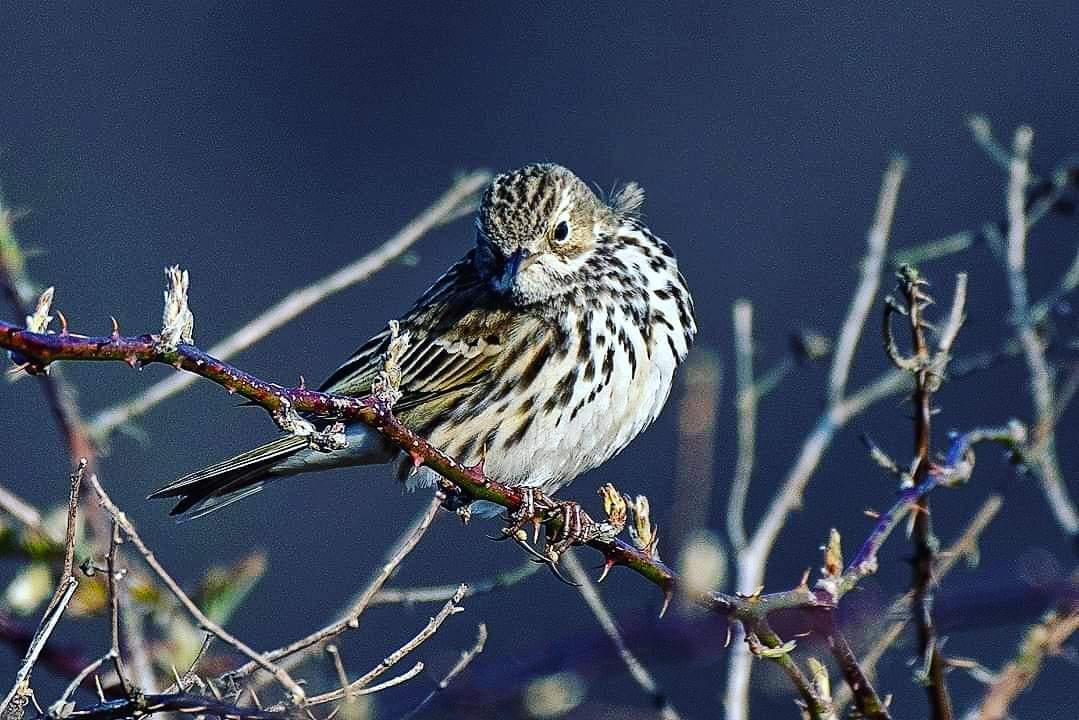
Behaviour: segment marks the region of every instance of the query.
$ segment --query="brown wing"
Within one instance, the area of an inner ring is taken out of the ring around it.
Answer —
[[[395,407],[398,412],[424,416],[437,409],[485,381],[494,367],[513,325],[511,313],[495,304],[486,286],[476,275],[469,257],[455,265],[432,286],[400,320],[400,331],[408,333],[409,343],[399,364],[402,374],[401,397]],[[354,396],[367,395],[380,369],[390,336],[388,328],[372,338],[359,349],[323,383],[320,390]]]

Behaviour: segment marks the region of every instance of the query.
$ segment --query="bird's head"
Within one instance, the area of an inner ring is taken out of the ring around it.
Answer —
[[[553,164],[535,164],[496,176],[484,194],[477,218],[477,248],[474,256],[477,269],[491,284],[493,290],[513,304],[521,306],[544,302],[572,290],[584,266],[616,214],[567,168]]]

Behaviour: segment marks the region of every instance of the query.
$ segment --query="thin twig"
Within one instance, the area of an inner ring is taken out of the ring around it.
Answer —
[[[441,498],[436,494],[403,534],[369,583],[338,620],[280,648],[267,652],[261,657],[272,663],[302,653],[296,660],[316,651],[322,644],[351,628],[358,627],[360,617],[384,585],[423,537],[437,516],[441,505]],[[234,679],[242,679],[260,667],[266,669],[264,665],[253,660],[227,674]],[[451,598],[456,597],[462,586],[458,586]]]
[[[867,251],[861,262],[859,282],[837,340],[835,354],[829,376],[828,398],[831,403],[839,403],[845,395],[848,378],[860,337],[879,289],[881,273],[887,254],[887,247],[897,204],[899,191],[906,167],[904,158],[896,158],[891,161],[882,178],[874,220],[867,236]]]
[[[72,680],[65,689],[57,702],[50,706],[50,710],[53,708],[62,708],[68,703],[71,696],[83,683],[90,675],[98,670],[103,664],[112,660],[112,651],[98,658],[83,668]],[[55,715],[62,715],[62,712],[56,712]]]
[[[448,584],[444,585],[398,588],[382,588],[370,599],[369,606],[392,604],[410,605],[433,602],[444,602],[455,594],[459,585]],[[469,589],[464,598],[485,594],[511,587],[527,579],[545,568],[530,559],[518,567],[490,578],[467,582]]]
[[[660,688],[652,675],[628,647],[621,632],[588,573],[573,552],[565,554],[563,560],[570,579],[577,583],[582,596],[603,630],[611,641],[632,678],[643,691],[650,697],[652,704],[659,712],[659,717],[665,720],[679,720],[680,716],[668,699],[665,692]]]
[[[483,170],[458,177],[450,188],[431,205],[379,247],[311,284],[292,292],[208,350],[209,354],[224,360],[244,350],[330,296],[371,277],[403,254],[433,229],[450,222],[473,209],[477,192],[490,181],[490,174]],[[174,374],[141,392],[133,398],[101,411],[89,423],[91,434],[99,440],[105,439],[118,427],[145,413],[159,403],[176,394],[194,382],[197,377],[187,374]]]
[[[445,621],[454,614],[463,611],[459,604],[467,589],[466,585],[462,584],[455,595],[443,607],[418,633],[362,676],[346,686],[327,693],[313,696],[307,700],[306,705],[312,706],[340,700],[349,695],[359,695],[370,694],[405,681],[419,673],[423,668],[423,664],[419,663],[406,674],[379,686],[367,687],[373,682],[434,635]]]
[[[470,649],[462,652],[458,660],[430,692],[415,708],[402,718],[402,720],[411,720],[418,715],[441,692],[445,691],[456,677],[461,674],[484,649],[488,638],[487,626],[481,622],[477,628],[477,634],[476,641]]]
[[[113,502],[94,474],[89,479],[90,484],[103,508],[109,513],[138,551],[147,565],[158,577],[196,622],[200,628],[216,636],[275,677],[281,685],[289,691],[292,701],[297,704],[302,704],[305,695],[303,690],[287,672],[252,649],[212,620],[194,603],[156,558],[152,550],[146,545],[129,519]]]
[[[127,678],[120,648],[120,595],[118,584],[120,571],[117,564],[118,551],[121,540],[119,523],[113,518],[108,552],[106,556],[107,590],[109,607],[111,644],[108,656],[113,662],[120,683],[126,696],[132,695],[132,688]]]
[[[14,705],[24,705],[31,692],[29,685],[32,672],[40,654],[67,607],[78,585],[78,581],[70,576],[58,586],[58,593],[44,615],[16,674],[14,685],[0,704],[0,717],[7,718]]]
[[[1064,482],[1056,452],[1054,425],[1054,384],[1051,370],[1045,357],[1044,344],[1031,320],[1026,271],[1027,223],[1025,213],[1025,189],[1029,181],[1029,155],[1034,132],[1024,125],[1015,131],[1007,194],[1008,224],[1006,267],[1016,334],[1022,345],[1030,376],[1031,390],[1036,416],[1031,447],[1027,454],[1057,523],[1069,535],[1079,534],[1079,515]]]
[[[54,608],[64,591],[62,587],[73,576],[74,566],[74,557],[76,538],[80,490],[87,466],[87,460],[84,458],[79,460],[75,470],[71,474],[69,478],[70,484],[65,535],[62,571],[59,584],[46,611],[46,614]]]

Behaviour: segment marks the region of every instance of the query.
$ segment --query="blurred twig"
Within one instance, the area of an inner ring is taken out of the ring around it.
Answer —
[[[404,253],[430,231],[460,217],[473,209],[477,192],[490,181],[490,172],[474,171],[458,177],[445,193],[392,237],[377,248],[309,285],[292,292],[243,326],[210,348],[208,353],[224,361],[247,348],[333,294],[368,279]],[[159,403],[184,389],[195,381],[195,375],[177,373],[158,382],[130,399],[100,412],[92,418],[89,425],[92,436],[99,441],[106,439],[116,428],[143,414]]]
[[[441,679],[431,691],[415,708],[402,718],[402,720],[411,720],[415,717],[441,692],[445,691],[456,677],[461,674],[484,649],[488,638],[487,627],[481,622],[478,626],[476,640],[471,648],[462,652],[458,660],[448,672]]]
[[[898,199],[899,189],[907,166],[903,159],[897,158],[890,163],[883,176],[874,221],[867,235],[867,251],[861,262],[859,283],[854,293],[837,340],[834,357],[829,376],[828,397],[830,403],[837,404],[844,398],[851,368],[860,337],[877,294]]]
[[[588,573],[574,553],[570,552],[565,555],[563,560],[570,579],[577,583],[582,596],[606,635],[611,641],[630,675],[637,684],[649,697],[663,720],[679,720],[681,716],[671,704],[653,676],[628,647],[621,632]]]
[[[730,491],[727,514],[727,527],[732,546],[736,554],[744,550],[748,542],[744,515],[749,486],[752,477],[755,452],[757,405],[758,400],[753,375],[753,306],[748,300],[739,300],[734,304],[733,311],[736,365],[736,396],[738,448],[735,472]]]
[[[671,505],[666,524],[667,544],[677,550],[683,548],[687,539],[709,524],[715,476],[714,463],[719,401],[723,375],[719,358],[709,350],[695,347],[682,368],[681,397],[677,411],[678,425],[677,459]]]
[[[403,604],[408,605],[432,602],[443,602],[451,598],[459,585],[447,584],[444,585],[397,588],[382,588],[370,599],[369,606],[389,604]],[[543,566],[530,559],[518,567],[492,577],[469,582],[465,598],[489,593],[514,586],[542,570]]]
[[[1039,673],[1047,656],[1058,653],[1065,642],[1079,630],[1079,604],[1073,603],[1063,608],[1049,612],[1041,622],[1029,627],[1016,656],[990,683],[981,705],[976,714],[977,720],[1005,720],[1009,717],[1009,708],[1016,697],[1027,689]]]
[[[1054,517],[1062,529],[1071,536],[1079,533],[1079,515],[1064,482],[1056,453],[1054,424],[1055,414],[1055,393],[1053,375],[1045,356],[1044,343],[1033,324],[1030,314],[1026,267],[1027,220],[1025,214],[1025,188],[1030,181],[1029,156],[1034,131],[1024,126],[1016,129],[1009,171],[1007,202],[1009,222],[1007,239],[1006,268],[1016,334],[1022,345],[1030,375],[1031,391],[1036,415],[1031,445],[1025,454],[1041,484]]]
[[[64,538],[43,526],[41,512],[35,507],[4,487],[0,485],[0,510],[6,513],[23,525],[43,535],[59,545],[64,542]]]

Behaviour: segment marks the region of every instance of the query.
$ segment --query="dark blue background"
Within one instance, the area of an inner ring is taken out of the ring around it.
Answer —
[[[731,359],[730,303],[743,295],[755,301],[761,368],[783,355],[788,331],[809,325],[833,334],[845,310],[885,162],[897,150],[911,161],[893,233],[897,246],[925,241],[1002,216],[1004,176],[971,141],[963,119],[970,112],[987,113],[1006,141],[1017,122],[1035,126],[1034,164],[1043,173],[1079,146],[1078,11],[1064,3],[1013,8],[1011,3],[867,8],[862,2],[809,8],[805,3],[701,5],[458,4],[222,5],[73,7],[7,1],[0,9],[0,177],[7,202],[29,211],[16,228],[24,243],[41,252],[30,264],[34,278],[57,286],[57,303],[79,332],[106,331],[111,313],[127,331],[150,331],[160,323],[161,266],[177,262],[190,269],[197,338],[207,345],[278,298],[376,245],[428,203],[460,169],[556,160],[606,188],[616,179],[637,179],[648,190],[647,221],[675,247],[698,302],[701,344]],[[176,475],[273,435],[271,421],[204,382],[141,420],[149,445],[118,437],[102,466],[105,481],[178,577],[193,579],[207,564],[265,547],[271,570],[231,628],[258,648],[274,646],[328,617],[359,585],[424,499],[402,494],[384,471],[340,472],[282,484],[210,520],[177,526],[144,493]],[[472,240],[462,220],[423,241],[415,269],[400,265],[329,301],[236,359],[245,369],[281,381],[325,376],[354,347],[408,305]],[[839,435],[769,571],[769,587],[789,586],[819,558],[817,547],[833,523],[854,539],[868,530],[862,509],[886,503],[891,488],[865,458],[855,434],[866,429],[898,453],[909,443],[906,407],[890,400]],[[594,637],[597,627],[573,591],[542,575],[505,593],[473,601],[422,654],[441,672],[483,619],[492,630],[488,651],[470,673],[475,684],[507,672],[511,686],[552,643]],[[935,511],[941,533],[949,538],[992,486],[1007,492],[1005,513],[987,537],[978,573],[960,570],[945,582],[942,599],[1012,587],[1030,558],[1071,559],[1032,481],[1018,480],[988,451],[970,488],[939,498]],[[0,480],[42,505],[61,501],[67,464],[33,382],[2,388]],[[757,513],[777,486],[821,406],[823,369],[807,367],[762,406],[760,455],[750,510]],[[403,570],[399,583],[468,580],[520,562],[517,549],[483,541],[484,529],[444,522]],[[620,457],[569,492],[587,501],[602,478],[650,495],[662,520],[675,456],[671,412]],[[1007,365],[944,390],[941,426],[967,427],[1030,414],[1021,366]],[[1001,269],[984,248],[927,268],[945,296],[956,268],[972,272],[971,321],[960,348],[985,348],[1001,335],[1007,305]],[[653,643],[642,650],[676,705],[693,717],[715,717],[724,670],[721,652],[680,661]],[[424,622],[428,609],[372,611],[345,651],[353,669],[385,652]],[[97,366],[68,368],[86,410],[103,408],[169,371]],[[1075,221],[1052,218],[1033,234],[1034,294],[1045,292],[1074,251]],[[947,650],[997,666],[1013,651],[1020,627],[955,632]],[[651,587],[617,572],[604,591],[617,613],[633,625],[659,604]],[[1024,717],[1043,716],[1075,694],[1061,684],[1075,669],[1057,660],[1017,710]],[[586,718],[603,716],[609,703],[646,704],[615,665],[593,683]],[[909,644],[886,662],[884,688],[897,694],[898,716],[915,718],[925,706],[905,667]],[[728,381],[716,454],[716,530],[733,466],[734,433]],[[757,716],[793,716],[788,689],[761,667]],[[888,550],[889,571],[868,585],[885,595],[903,589],[907,572],[901,540]],[[1062,420],[1059,443],[1072,492],[1078,492],[1075,412]],[[885,366],[871,326],[853,380],[869,379]],[[961,708],[981,693],[975,681],[956,673],[952,683]],[[383,696],[385,707],[407,706],[408,688]],[[97,635],[82,638],[91,654],[105,648]]]

